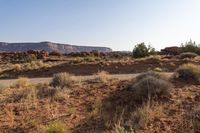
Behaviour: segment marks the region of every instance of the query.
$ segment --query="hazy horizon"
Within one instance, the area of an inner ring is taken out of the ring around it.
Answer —
[[[43,0],[30,0],[32,1],[24,0],[14,0],[10,1],[6,0],[0,0],[0,18],[1,16],[0,27],[1,31],[0,36],[0,42],[37,42],[46,41],[76,45],[98,46],[109,47],[115,50],[126,50],[131,51],[135,44],[142,42],[150,44],[158,50],[168,46],[180,46],[181,43],[184,43],[190,39],[199,43],[200,39],[198,35],[200,30],[200,1],[198,0],[151,0],[152,1],[146,0],[97,0],[94,1],[90,0]]]

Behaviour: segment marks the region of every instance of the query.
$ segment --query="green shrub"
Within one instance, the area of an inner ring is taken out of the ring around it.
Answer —
[[[139,58],[146,57],[150,55],[155,55],[156,54],[155,49],[150,46],[149,44],[148,48],[145,44],[146,43],[141,43],[139,44],[138,44],[134,47],[133,52],[133,57],[135,58]]]
[[[195,54],[197,53],[188,52],[184,52],[186,53],[181,53],[180,56],[181,59],[189,58],[193,58],[199,55]]]
[[[45,133],[66,133],[65,124],[63,122],[59,121],[53,121],[51,122],[47,125],[46,125],[44,129],[45,131]]]
[[[200,80],[200,67],[197,65],[191,64],[187,63],[189,64],[184,64],[179,67],[174,74],[174,78],[177,79],[187,82],[193,81],[191,82],[197,82],[197,84]]]
[[[59,73],[54,75],[52,80],[50,84],[51,86],[56,87],[60,87],[62,89],[70,87],[74,84],[75,80],[73,76],[68,73],[64,72],[65,73]]]
[[[160,98],[167,97],[169,94],[169,90],[171,86],[171,85],[172,84],[167,81],[160,79],[157,78],[152,76],[144,76],[146,77],[142,78],[134,85],[132,87],[134,91],[134,97],[136,101],[138,101],[143,102],[143,101],[160,99]]]

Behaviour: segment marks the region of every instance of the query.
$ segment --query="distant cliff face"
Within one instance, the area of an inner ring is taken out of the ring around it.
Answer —
[[[83,46],[78,46],[66,44],[62,44],[49,42],[29,43],[12,43],[0,42],[0,52],[22,52],[30,50],[44,50],[48,52],[56,51],[62,53],[82,52],[89,52],[95,50],[101,52],[111,52],[112,50],[112,49],[105,47],[101,47]]]

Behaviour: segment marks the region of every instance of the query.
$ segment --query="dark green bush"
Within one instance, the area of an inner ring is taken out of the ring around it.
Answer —
[[[151,45],[147,46],[146,47],[145,43],[141,43],[139,44],[138,44],[134,47],[133,52],[133,57],[135,58],[139,58],[146,57],[150,55],[155,55],[156,54],[155,49],[150,46]]]

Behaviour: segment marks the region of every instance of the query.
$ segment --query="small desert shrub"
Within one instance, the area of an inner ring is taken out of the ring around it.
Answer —
[[[149,72],[145,72],[137,76],[136,79],[138,81],[143,79],[149,76],[154,77],[159,79],[162,78],[163,80],[164,76],[157,72],[151,71],[147,71]]]
[[[28,88],[20,88],[22,89],[18,92],[17,92],[13,95],[12,96],[9,100],[9,101],[16,102],[24,101],[29,102],[33,101],[33,100],[35,97],[35,88],[30,87]]]
[[[195,54],[197,53],[188,52],[184,52],[186,53],[181,53],[180,56],[181,59],[189,58],[193,58],[199,55]]]
[[[161,56],[159,55],[151,55],[148,57],[144,58],[144,60],[156,61],[160,61],[161,60]]]
[[[50,86],[57,87],[61,88],[62,89],[70,87],[75,83],[75,78],[71,75],[69,73],[63,72],[65,73],[59,73],[54,75],[52,80],[50,84]]]
[[[12,67],[13,70],[16,71],[20,71],[22,68],[20,64],[14,64]]]
[[[79,64],[83,62],[83,59],[79,57],[74,58],[76,59],[70,60],[69,59],[69,64]]]
[[[37,69],[48,68],[52,66],[48,64],[43,62],[44,61],[33,61],[29,63],[25,63],[23,67],[25,70],[32,70]]]
[[[36,55],[32,54],[25,56],[23,59],[24,62],[31,62],[37,60],[37,59]]]
[[[23,88],[28,86],[29,85],[28,78],[22,77],[18,79],[14,85],[15,87],[19,88]]]
[[[154,100],[159,98],[166,97],[169,95],[169,89],[171,86],[171,84],[167,81],[160,79],[157,78],[152,76],[145,76],[145,78],[141,78],[137,83],[136,81],[136,84],[132,86],[132,88],[134,92],[134,97],[136,101],[140,101],[141,102],[153,99]]]
[[[16,54],[14,58],[12,58],[12,61],[17,62],[15,61],[19,62],[23,62],[24,63],[33,61],[37,60],[37,57],[33,54],[17,53],[19,54]]]
[[[97,60],[95,59],[97,58],[93,57],[88,56],[90,57],[85,57],[84,60],[86,62],[95,62]]]
[[[200,79],[200,67],[198,65],[190,64],[184,64],[180,66],[176,71],[174,75],[174,78],[177,79],[184,81],[188,81],[186,82],[191,81],[196,82],[198,83]]]
[[[51,97],[52,98],[57,94],[58,90],[54,88],[48,86],[48,85],[43,84],[39,84],[36,86],[37,90],[37,96],[38,98],[42,98]]]
[[[131,120],[129,120],[133,129],[137,130],[138,129],[146,127],[154,118],[159,118],[165,116],[164,111],[164,106],[162,105],[157,104],[153,103],[154,104],[147,103],[138,108],[133,112],[131,114],[129,118]]]
[[[161,118],[166,116],[164,113],[164,107],[166,107],[162,104],[158,104],[153,102],[153,103],[148,102],[144,104],[140,106],[139,106],[133,110],[129,110],[129,112],[122,112],[125,114],[129,113],[130,114],[126,116],[122,114],[118,120],[115,122],[114,120],[114,132],[117,133],[130,133],[139,132],[140,129],[143,129],[147,127],[147,125],[151,124],[155,118]]]
[[[32,86],[28,87],[30,88],[26,88],[22,91],[21,95],[22,93],[22,99],[20,99],[26,101],[27,104],[28,102],[28,106],[36,106],[36,98],[37,100],[36,93],[36,89]]]
[[[49,56],[61,56],[63,54],[57,51],[53,51],[49,53]]]
[[[105,83],[107,83],[108,82],[110,77],[109,73],[105,71],[102,71],[97,74],[97,78],[100,82]]]
[[[45,133],[66,133],[66,131],[65,124],[63,122],[59,121],[53,121],[51,122],[47,125],[46,125],[44,129]]]

